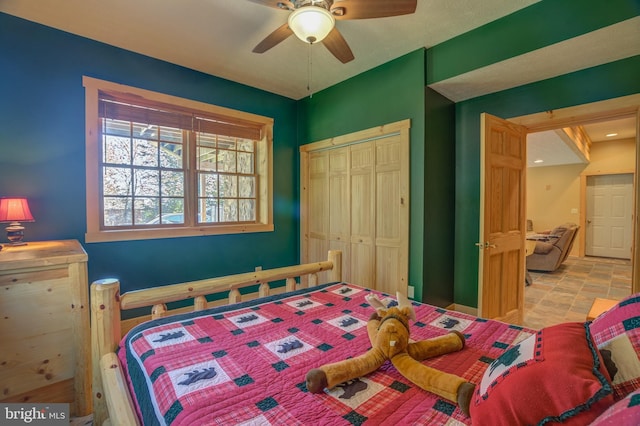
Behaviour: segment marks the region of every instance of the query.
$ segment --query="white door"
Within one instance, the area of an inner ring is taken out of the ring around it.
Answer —
[[[616,174],[614,175],[597,175],[587,177],[586,212],[587,217],[585,254],[590,256],[607,257],[626,259],[631,259],[632,214],[633,208],[633,174]]]

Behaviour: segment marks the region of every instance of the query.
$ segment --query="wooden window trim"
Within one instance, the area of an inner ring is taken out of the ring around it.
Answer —
[[[83,85],[85,89],[85,109],[86,189],[86,201],[87,231],[85,235],[86,243],[166,238],[261,232],[270,232],[274,230],[273,219],[273,162],[272,158],[273,136],[273,119],[266,117],[160,93],[97,79],[83,75]],[[99,92],[111,92],[148,100],[152,102],[160,102],[185,111],[202,111],[206,117],[225,117],[229,119],[251,123],[260,129],[262,139],[258,141],[258,146],[256,162],[257,172],[260,181],[258,198],[257,223],[245,224],[202,225],[140,229],[102,230],[100,224],[100,199],[101,195],[99,173],[99,136],[100,132],[99,105]]]

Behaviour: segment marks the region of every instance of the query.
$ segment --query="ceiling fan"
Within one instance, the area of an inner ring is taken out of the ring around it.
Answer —
[[[249,0],[256,3],[271,7],[291,11],[288,21],[270,34],[253,49],[253,53],[263,53],[280,43],[294,33],[302,41],[310,44],[322,42],[329,51],[342,63],[346,63],[354,59],[352,51],[344,38],[335,26],[335,20],[364,19],[396,16],[415,13],[417,0]]]

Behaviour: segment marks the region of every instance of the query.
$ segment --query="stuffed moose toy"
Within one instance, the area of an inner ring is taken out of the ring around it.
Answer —
[[[456,331],[437,337],[414,342],[409,340],[409,319],[415,321],[415,311],[407,298],[398,293],[398,307],[387,308],[374,294],[367,295],[366,299],[376,310],[367,323],[367,329],[372,348],[362,355],[334,363],[328,364],[309,371],[306,376],[306,386],[311,393],[320,393],[325,388],[331,389],[338,384],[364,376],[378,369],[386,360],[390,360],[396,369],[406,378],[423,389],[458,404],[462,411],[468,416],[470,402],[475,386],[458,376],[440,371],[422,364],[423,360],[463,349],[465,344],[464,336]]]

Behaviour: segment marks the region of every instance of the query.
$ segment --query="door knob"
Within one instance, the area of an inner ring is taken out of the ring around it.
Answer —
[[[494,244],[490,244],[488,241],[483,243],[479,242],[475,243],[475,245],[479,247],[481,249],[494,248],[498,247]]]

